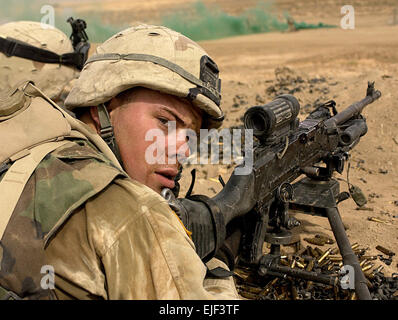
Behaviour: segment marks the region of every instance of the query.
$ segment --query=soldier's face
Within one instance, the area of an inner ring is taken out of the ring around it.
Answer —
[[[110,105],[110,115],[114,130],[116,141],[118,145],[125,170],[130,177],[146,185],[159,193],[166,187],[172,189],[174,185],[174,179],[178,172],[180,164],[178,160],[189,156],[189,152],[187,134],[189,129],[199,133],[202,120],[201,112],[189,102],[170,95],[143,88],[136,88],[121,100],[115,98]]]

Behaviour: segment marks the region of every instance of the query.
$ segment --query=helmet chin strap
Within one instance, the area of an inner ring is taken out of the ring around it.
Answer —
[[[115,139],[113,127],[110,120],[110,117],[105,105],[103,103],[97,106],[97,107],[100,125],[100,135],[103,140],[104,140],[115,155],[121,166],[124,168],[119,149]]]

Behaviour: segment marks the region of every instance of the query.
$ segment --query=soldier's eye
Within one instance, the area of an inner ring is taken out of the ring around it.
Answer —
[[[166,127],[169,121],[169,119],[162,117],[158,117],[159,122],[163,125],[166,125]]]

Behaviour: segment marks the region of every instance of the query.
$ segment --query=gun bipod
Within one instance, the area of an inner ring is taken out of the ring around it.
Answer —
[[[359,300],[372,300],[367,286],[365,277],[359,264],[358,260],[351,247],[340,215],[336,203],[339,196],[339,182],[331,177],[322,181],[308,177],[302,179],[293,185],[294,193],[294,199],[290,203],[290,208],[301,210],[305,213],[314,214],[327,217],[340,251],[345,266],[351,266],[355,271],[354,279],[355,283],[354,285],[356,294]]]

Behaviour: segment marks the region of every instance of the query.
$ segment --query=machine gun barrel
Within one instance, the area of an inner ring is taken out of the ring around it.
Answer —
[[[358,116],[367,105],[370,104],[376,100],[381,97],[381,92],[374,89],[374,82],[368,82],[367,92],[365,98],[359,101],[354,103],[345,109],[329,119],[325,121],[325,125],[327,128],[336,125],[340,125],[351,119],[356,116]]]

